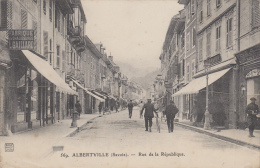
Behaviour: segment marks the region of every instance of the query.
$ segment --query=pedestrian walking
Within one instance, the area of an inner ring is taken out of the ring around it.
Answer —
[[[120,111],[118,109],[119,107],[119,103],[118,100],[115,104],[116,113]]]
[[[78,114],[80,119],[80,115],[82,111],[81,105],[79,100],[78,100],[75,105],[76,111]]]
[[[101,114],[103,104],[102,106],[102,102],[100,102],[98,107],[99,109],[99,114]]]
[[[166,116],[167,120],[168,130],[169,134],[171,132],[173,132],[174,126],[174,120],[175,116],[178,112],[179,111],[177,107],[175,106],[174,101],[171,100],[169,105],[166,106],[165,111]]]
[[[140,115],[140,119],[144,118],[143,117],[143,113],[142,109],[144,105],[143,101],[141,101],[139,105]]]
[[[258,115],[259,109],[258,105],[255,104],[256,98],[253,97],[249,100],[251,100],[251,103],[247,105],[246,109],[247,117],[249,132],[249,137],[256,137],[253,134],[257,120],[257,115],[256,117],[257,113]]]
[[[129,116],[130,120],[132,116],[133,104],[131,99],[129,103],[128,104]]]
[[[149,132],[151,132],[152,123],[152,119],[154,116],[154,112],[156,112],[156,111],[153,104],[151,103],[151,99],[148,99],[148,102],[145,104],[144,105],[142,109],[142,113],[145,108],[144,118],[145,116],[145,126],[146,130],[144,131],[148,131],[148,124],[149,126]]]

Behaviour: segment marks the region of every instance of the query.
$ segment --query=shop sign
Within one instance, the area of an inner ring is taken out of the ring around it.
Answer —
[[[255,69],[251,71],[246,75],[246,78],[250,78],[258,76],[260,76],[260,69]]]
[[[8,45],[10,50],[33,50],[34,48],[34,30],[9,30],[8,33]]]

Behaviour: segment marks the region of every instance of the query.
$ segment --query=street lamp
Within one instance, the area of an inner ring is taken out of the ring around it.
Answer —
[[[210,114],[208,108],[208,91],[209,93],[208,88],[208,78],[209,78],[208,76],[210,68],[210,65],[211,67],[208,57],[204,62],[204,68],[206,75],[206,108],[204,116],[205,115],[204,129],[209,130],[210,128]]]

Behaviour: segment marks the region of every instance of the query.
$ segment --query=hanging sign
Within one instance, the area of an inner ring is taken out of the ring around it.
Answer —
[[[8,45],[10,50],[33,50],[34,48],[34,30],[9,30],[8,33]]]

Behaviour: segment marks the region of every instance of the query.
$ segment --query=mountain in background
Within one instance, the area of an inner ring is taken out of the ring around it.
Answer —
[[[152,67],[142,68],[137,68],[127,63],[121,62],[116,62],[116,63],[120,68],[120,72],[121,70],[122,74],[126,75],[131,81],[135,82],[141,86],[145,89],[146,89],[153,84],[154,80],[158,73],[159,74],[160,70],[161,69]]]
[[[134,77],[130,79],[130,80],[135,82],[141,86],[143,87],[141,88],[147,89],[153,84],[157,75],[159,74],[160,70],[161,69],[157,69],[141,77]]]

